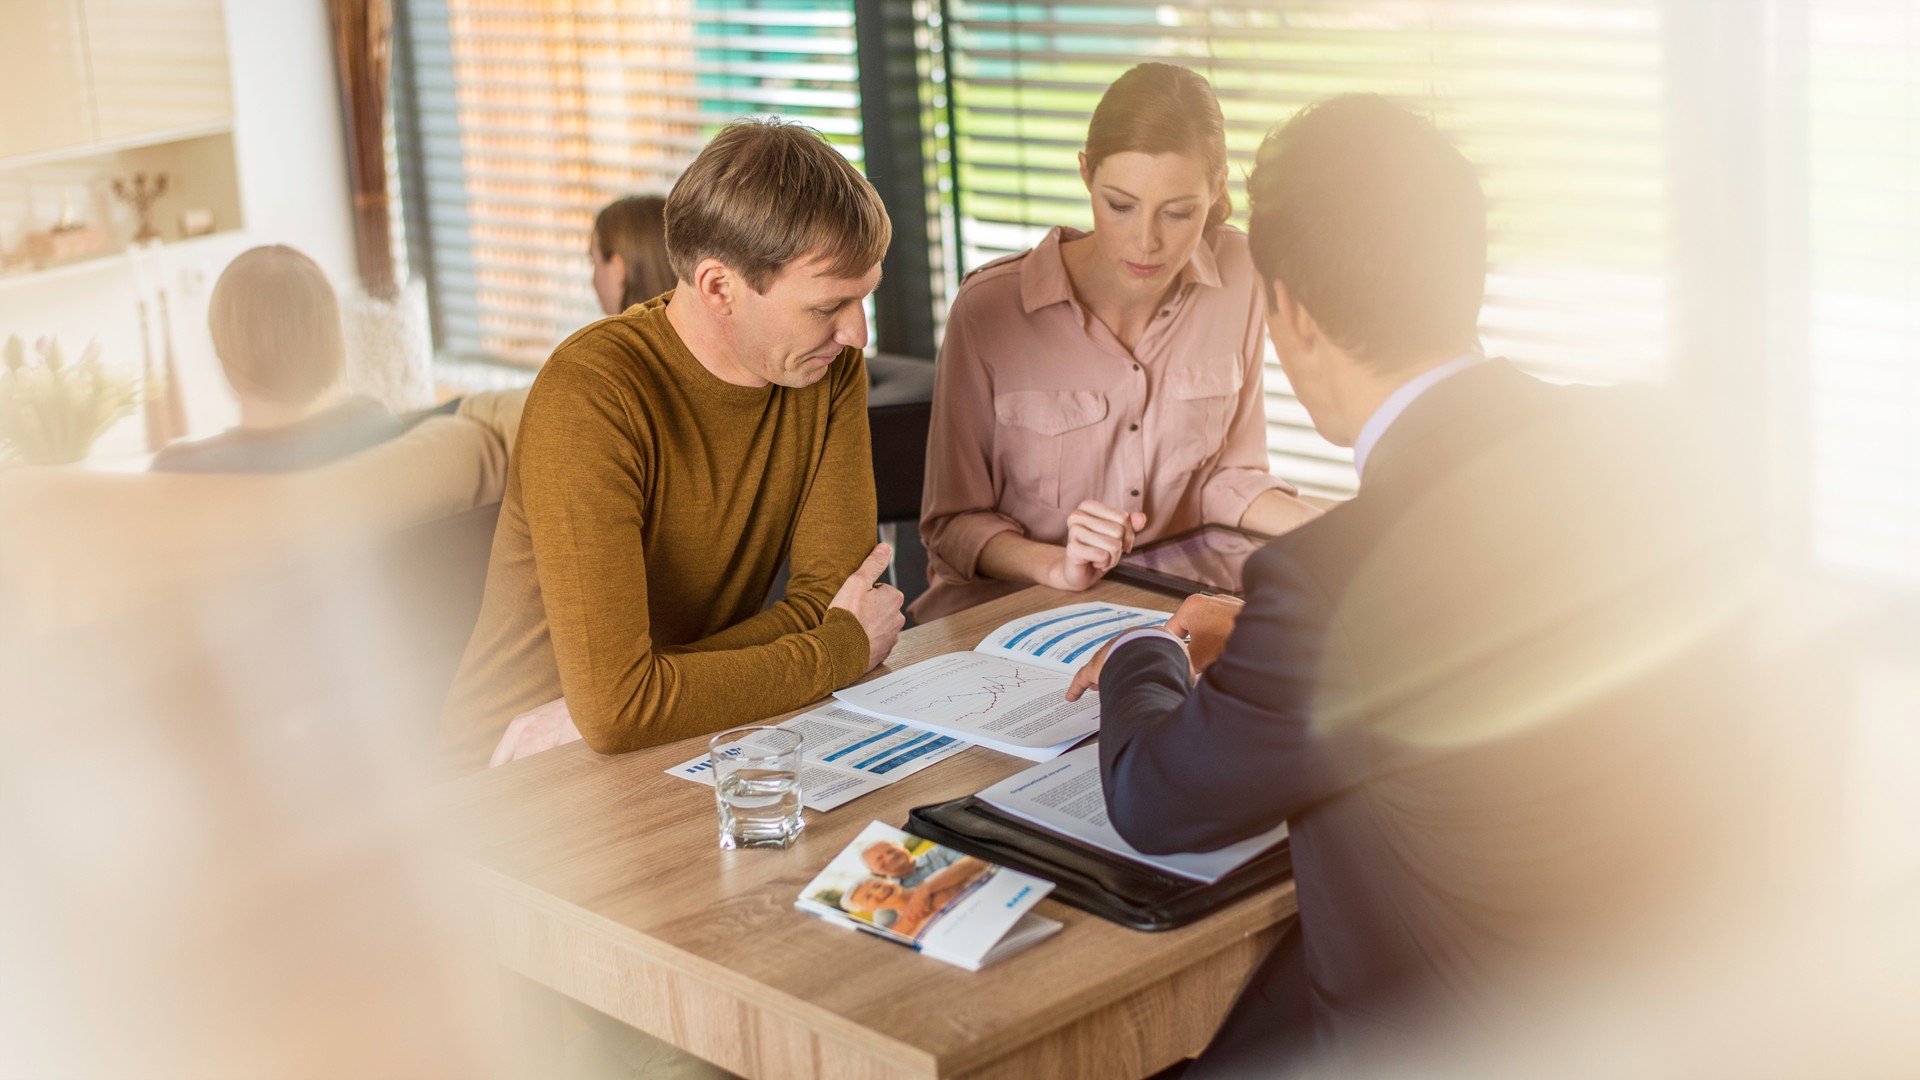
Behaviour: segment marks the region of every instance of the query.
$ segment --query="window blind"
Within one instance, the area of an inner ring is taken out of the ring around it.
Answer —
[[[1132,0],[1063,0],[1045,4],[949,0],[950,70],[957,205],[964,269],[1033,244],[1054,223],[1088,227],[1092,217],[1076,163],[1092,109],[1109,82],[1135,63],[1155,58],[1190,66],[1212,82],[1226,118],[1237,224],[1244,225],[1243,178],[1263,133],[1310,101],[1350,90],[1382,93],[1429,114],[1479,168],[1489,199],[1491,268],[1481,330],[1487,351],[1557,380],[1599,382],[1663,378],[1670,368],[1671,200],[1667,171],[1665,20],[1659,0],[1595,0],[1517,4],[1480,0],[1243,0],[1179,6]],[[1268,351],[1269,450],[1275,472],[1321,494],[1346,494],[1355,488],[1350,453],[1319,438]]]
[[[1813,555],[1824,566],[1909,586],[1920,585],[1920,5],[1908,0],[1815,0],[1810,7],[1807,67],[1808,355],[1804,394],[1808,494]]]
[[[597,316],[586,255],[593,214],[621,194],[663,193],[722,124],[744,115],[779,115],[812,125],[858,165],[861,149],[852,0],[408,0],[401,9],[411,55],[399,77],[408,80],[419,191],[431,273],[439,353],[450,359],[541,363],[561,338]]]

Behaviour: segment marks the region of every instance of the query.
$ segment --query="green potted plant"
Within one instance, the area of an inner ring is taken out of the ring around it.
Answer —
[[[26,345],[17,335],[9,338],[0,355],[0,461],[45,465],[67,464],[84,460],[98,436],[132,411],[139,399],[139,383],[134,376],[108,368],[100,362],[100,346],[92,341],[76,362],[69,364],[57,340],[42,338],[34,344],[39,362],[28,361]]]

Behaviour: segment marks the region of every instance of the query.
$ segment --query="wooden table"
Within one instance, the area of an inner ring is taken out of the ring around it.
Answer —
[[[787,851],[719,850],[713,792],[662,771],[703,752],[703,738],[613,757],[599,756],[577,743],[449,784],[439,805],[455,826],[452,847],[478,883],[496,956],[505,968],[747,1077],[846,1080],[918,1077],[1142,1077],[1200,1050],[1212,1035],[1244,980],[1297,908],[1291,883],[1265,891],[1189,927],[1161,933],[1133,932],[1050,900],[1038,910],[1066,924],[1062,933],[1029,951],[974,974],[797,913],[792,904],[804,885],[872,819],[902,825],[911,807],[973,793],[1031,763],[977,747],[827,814],[810,812],[803,837]],[[934,655],[971,648],[992,628],[1018,615],[1092,598],[1169,609],[1167,598],[1106,582],[1087,594],[1064,594],[1037,587],[906,632],[881,673]]]

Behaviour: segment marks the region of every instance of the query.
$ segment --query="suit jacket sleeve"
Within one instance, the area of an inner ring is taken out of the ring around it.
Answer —
[[[1121,836],[1145,854],[1212,850],[1256,835],[1361,780],[1365,769],[1365,742],[1358,725],[1339,721],[1315,704],[1351,698],[1328,680],[1344,680],[1351,666],[1332,654],[1345,646],[1329,642],[1331,606],[1309,573],[1272,547],[1248,563],[1249,598],[1221,659],[1191,688],[1185,657],[1176,644],[1148,639],[1131,642],[1108,659],[1101,678],[1101,774],[1110,819]]]

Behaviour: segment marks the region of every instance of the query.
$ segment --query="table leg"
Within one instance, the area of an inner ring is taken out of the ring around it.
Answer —
[[[564,997],[547,987],[502,967],[500,971],[509,1075],[534,1080],[549,1080],[562,1076],[565,1070]]]

